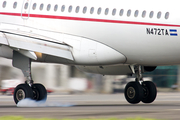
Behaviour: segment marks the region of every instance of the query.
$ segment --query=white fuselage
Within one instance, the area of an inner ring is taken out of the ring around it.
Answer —
[[[165,65],[180,64],[180,37],[179,39],[180,31],[180,21],[179,8],[178,4],[174,4],[179,2],[178,0],[174,0],[172,3],[167,0],[153,0],[149,1],[141,0],[76,0],[52,0],[54,1],[46,0],[0,0],[0,24],[4,23],[9,24],[28,27],[44,31],[48,31],[75,36],[88,39],[102,44],[111,48],[125,56],[125,60],[119,63],[126,64],[134,64],[154,66],[161,65]],[[28,1],[29,5],[27,9],[24,8],[24,4]],[[14,2],[17,2],[17,6],[14,10],[13,6]],[[4,1],[7,1],[6,7],[2,7]],[[54,5],[58,5],[57,11],[54,11]],[[51,7],[49,11],[46,9],[49,3]],[[34,3],[36,3],[36,10],[32,8]],[[153,11],[153,16],[154,17],[150,18],[150,12]],[[50,35],[43,35],[52,38],[55,36],[48,34]],[[167,20],[165,17],[165,13],[169,13]],[[40,5],[43,4],[44,6],[42,10],[40,10]],[[79,10],[80,11],[76,12],[76,7],[79,6]],[[92,6],[94,9],[94,11],[91,15],[91,10]],[[143,11],[147,11],[146,12],[145,16],[142,16]],[[162,15],[158,19],[158,11]],[[62,8],[63,4],[65,8],[64,12]],[[66,41],[61,39],[58,41],[62,41],[66,43]],[[107,7],[108,9],[108,13],[105,13]],[[100,11],[101,8],[101,13],[98,13],[98,9]],[[122,11],[122,9],[124,14],[120,15]],[[67,42],[68,44],[70,45],[72,44]],[[87,8],[86,12],[84,10]]]

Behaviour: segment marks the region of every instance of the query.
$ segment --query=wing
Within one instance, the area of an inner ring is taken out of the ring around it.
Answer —
[[[39,29],[32,28],[24,26],[13,25],[9,24],[3,24],[0,24],[0,44],[6,45],[12,49],[17,51],[26,56],[32,59],[42,62],[49,62],[66,64],[87,65],[110,65],[124,63],[126,62],[126,57],[118,51],[109,46],[95,40],[89,38],[62,33],[58,32],[51,31],[47,31]],[[37,57],[37,52],[42,53],[42,57]]]
[[[46,34],[51,34],[51,32],[38,30],[36,29],[26,27],[22,26],[11,25],[7,24],[1,24],[0,27],[0,44],[2,44],[7,46],[14,50],[18,51],[22,54],[26,56],[35,60],[37,59],[35,52],[42,53],[44,54],[62,58],[74,61],[72,54],[71,49],[72,48],[71,46],[56,39],[47,37],[49,35]],[[48,35],[47,36],[43,36],[42,34]]]

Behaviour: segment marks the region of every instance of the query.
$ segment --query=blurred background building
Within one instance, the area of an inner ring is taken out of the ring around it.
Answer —
[[[104,76],[96,74],[86,73],[80,71],[73,66],[69,66],[58,64],[36,63],[32,63],[32,74],[33,80],[37,83],[42,83],[46,88],[57,92],[74,93],[111,93],[122,92],[125,86],[129,81],[134,80],[134,78],[126,76]],[[180,67],[178,66],[159,66],[161,67],[157,67],[155,71],[149,73],[145,73],[144,75],[145,79],[150,80],[151,80],[155,83],[158,88],[164,88],[177,90],[180,83]],[[1,88],[4,86],[1,81],[7,81],[11,82],[10,80],[14,79],[15,80],[24,80],[23,74],[22,73],[19,69],[12,67],[12,60],[7,59],[3,58],[0,58],[0,84]]]

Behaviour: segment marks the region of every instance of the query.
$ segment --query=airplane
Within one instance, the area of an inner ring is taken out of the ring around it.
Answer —
[[[14,100],[16,104],[21,100],[26,98],[30,98],[38,101],[47,98],[47,93],[44,86],[41,84],[34,83],[31,74],[31,62],[56,63],[75,66],[79,69],[85,72],[96,73],[104,75],[130,75],[135,74],[136,76],[135,80],[127,84],[124,91],[124,95],[127,101],[132,104],[136,104],[142,101],[144,103],[151,103],[155,100],[157,93],[156,87],[154,83],[150,81],[143,81],[143,73],[155,70],[157,66],[174,65],[180,64],[179,46],[180,42],[179,37],[180,25],[179,21],[180,17],[178,13],[178,1],[169,2],[168,0],[153,0],[149,1],[141,0],[52,0],[0,0],[0,57],[11,59],[14,67],[21,69],[26,79],[26,82],[17,86],[14,92]]]

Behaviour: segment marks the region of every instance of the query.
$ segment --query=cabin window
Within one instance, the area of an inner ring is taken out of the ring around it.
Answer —
[[[137,9],[134,14],[135,17],[137,17],[139,13],[139,11]]]
[[[49,11],[51,7],[51,5],[49,3],[47,6],[47,11]]]
[[[160,19],[161,17],[161,12],[158,12],[157,14],[157,18]]]
[[[90,14],[93,14],[94,12],[94,7],[91,7],[90,12]]]
[[[78,5],[75,10],[76,13],[78,13],[80,8]]]
[[[41,4],[40,6],[40,10],[43,10],[44,4]]]
[[[72,10],[72,6],[69,6],[68,12],[71,12]]]
[[[149,15],[150,18],[152,18],[154,14],[154,12],[152,10]]]
[[[5,8],[7,3],[8,2],[4,1],[2,7]]]
[[[57,3],[54,7],[54,11],[57,11],[58,7]]]
[[[131,14],[131,10],[128,10],[127,13],[128,18]]]
[[[17,6],[17,2],[14,2],[13,6],[14,10]]]
[[[97,15],[101,14],[101,8],[98,8],[97,14],[99,14]]]
[[[27,9],[29,4],[28,3],[27,1],[24,6],[24,9]]]
[[[87,7],[84,7],[83,10],[84,15],[85,14],[87,10]]]
[[[142,14],[143,19],[146,15],[146,13],[145,9],[142,13]]]
[[[65,5],[62,5],[61,10],[63,13],[65,10]]]
[[[169,17],[169,12],[166,12],[165,15],[165,19],[168,19]]]
[[[35,2],[32,7],[33,10],[35,10],[37,5]]]
[[[105,15],[108,15],[109,9],[110,8],[106,8],[105,11]]]
[[[113,9],[112,13],[113,17],[116,13],[116,9]]]
[[[124,12],[124,10],[122,8],[119,13],[120,16],[122,16]]]

